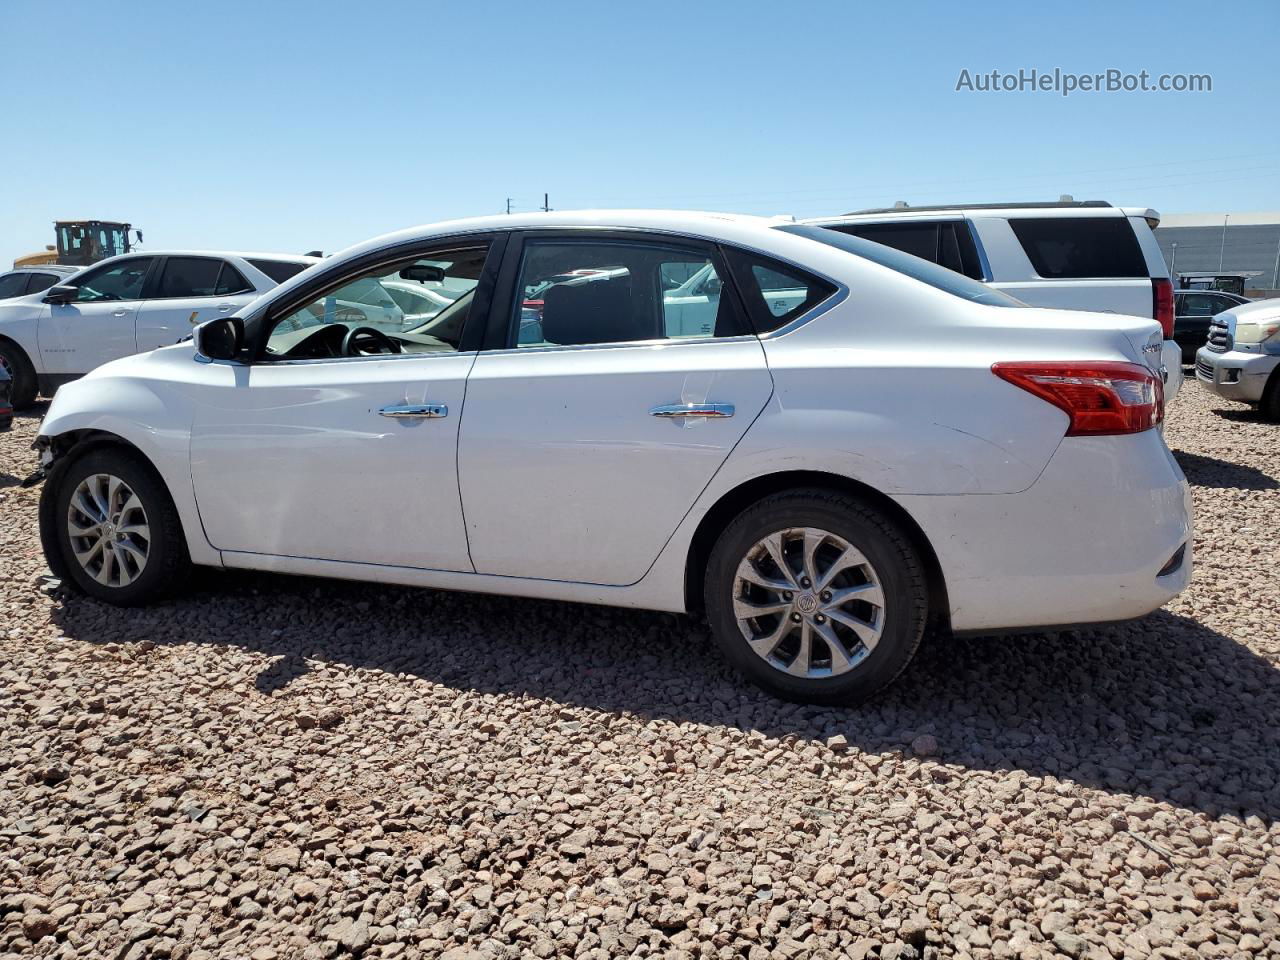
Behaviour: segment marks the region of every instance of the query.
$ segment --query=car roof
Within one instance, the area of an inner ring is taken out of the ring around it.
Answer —
[[[60,273],[67,275],[77,272],[83,268],[74,266],[61,264],[41,264],[37,265],[25,265],[11,268],[0,272],[6,274],[10,273],[31,272],[49,272]]]
[[[1104,200],[1078,201],[954,204],[947,204],[866,209],[828,217],[809,218],[803,222],[819,224],[855,222],[861,219],[898,219],[905,220],[934,217],[940,215],[958,219],[965,216],[998,213],[1010,218],[1033,217],[1058,217],[1134,216],[1145,218],[1153,228],[1161,219],[1158,210],[1142,207],[1118,207]]]
[[[236,257],[244,259],[267,259],[311,265],[320,262],[321,258],[298,254],[217,250],[162,249],[164,250],[135,250],[120,256],[173,256],[214,257]]]
[[[1009,210],[1032,209],[1037,210],[1054,209],[1113,208],[1112,204],[1106,201],[1093,200],[1089,201],[1016,202],[911,206],[883,208],[872,208],[848,212],[846,216],[873,214],[944,211],[989,210]]]
[[[712,238],[722,238],[766,230],[795,220],[790,217],[764,217],[750,215],[682,210],[611,209],[594,209],[505,214],[450,220],[416,226],[375,237],[334,254],[333,259],[343,259],[397,243],[460,234],[507,230],[550,229],[565,227],[585,227],[658,230]]]

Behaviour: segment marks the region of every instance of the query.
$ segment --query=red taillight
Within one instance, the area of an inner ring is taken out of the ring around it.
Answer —
[[[1130,434],[1146,430],[1159,424],[1163,417],[1164,396],[1162,381],[1147,368],[1138,364],[1110,361],[1000,362],[993,364],[992,373],[1062,409],[1071,418],[1066,436]]]
[[[1174,295],[1172,282],[1166,278],[1152,278],[1153,296],[1153,315],[1155,320],[1162,327],[1164,340],[1172,339],[1174,334]]]

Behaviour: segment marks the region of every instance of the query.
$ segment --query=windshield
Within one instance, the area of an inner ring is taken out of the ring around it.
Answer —
[[[929,261],[902,252],[897,249],[823,227],[800,224],[790,224],[776,228],[786,232],[796,234],[848,252],[898,272],[950,294],[971,302],[999,307],[1026,307],[1025,303],[983,283]]]

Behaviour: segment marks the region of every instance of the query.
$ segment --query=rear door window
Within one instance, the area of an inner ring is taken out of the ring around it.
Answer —
[[[215,295],[222,261],[217,259],[189,257],[169,257],[165,262],[155,297],[161,299],[211,297]]]
[[[1008,221],[1038,276],[1048,279],[1113,278],[1147,278],[1148,274],[1144,257],[1127,217],[1098,217],[1015,218]]]
[[[575,346],[700,337],[730,337],[749,333],[731,287],[725,283],[710,248],[687,248],[655,238],[585,240],[576,238],[533,238],[525,242],[516,294],[515,345],[522,347]]]
[[[31,273],[29,283],[27,289],[27,293],[33,293],[45,290],[57,283],[61,278],[59,275],[46,273]]]

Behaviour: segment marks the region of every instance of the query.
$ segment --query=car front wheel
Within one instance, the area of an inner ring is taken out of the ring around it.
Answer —
[[[55,489],[46,492],[54,495],[53,516],[56,532],[56,548],[62,553],[62,564],[75,588],[98,599],[122,606],[140,605],[167,595],[177,586],[190,566],[176,508],[157,473],[138,456],[117,448],[98,448],[78,458],[62,471]]]
[[[816,489],[785,492],[765,498],[740,514],[723,532],[712,551],[706,574],[704,597],[713,634],[729,662],[770,693],[801,702],[853,704],[877,694],[904,670],[921,642],[928,611],[928,594],[923,566],[909,539],[884,515],[856,498],[835,491]]]

